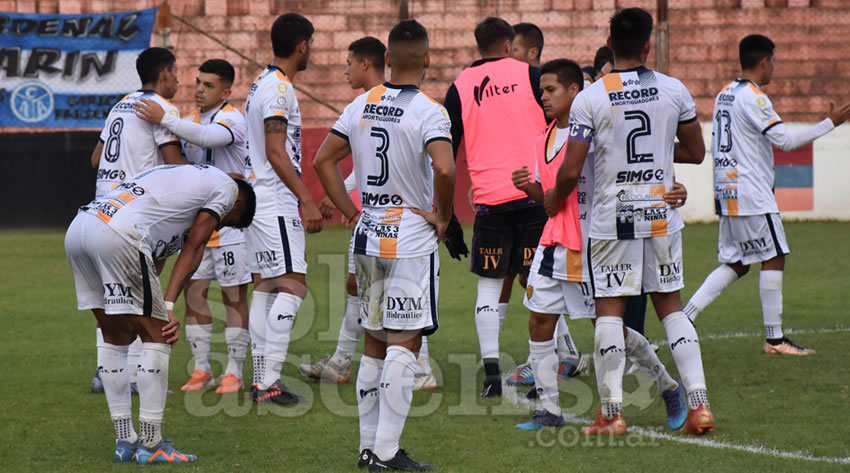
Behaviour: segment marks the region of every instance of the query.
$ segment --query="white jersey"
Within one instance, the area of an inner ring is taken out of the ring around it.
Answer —
[[[161,125],[154,125],[136,116],[135,104],[142,98],[154,100],[169,114],[179,117],[179,110],[164,98],[149,90],[140,90],[126,96],[112,107],[99,138],[103,148],[98,168],[95,198],[100,198],[128,178],[153,167],[164,163],[159,151],[162,147],[173,144],[180,145],[179,139]]]
[[[247,153],[245,147],[246,124],[243,114],[225,101],[221,106],[203,113],[198,110],[184,119],[203,125],[220,125],[229,131],[232,137],[230,144],[222,147],[208,148],[203,148],[184,140],[182,142],[184,154],[189,161],[195,164],[211,165],[227,173],[232,173],[248,177],[246,169],[246,159]],[[244,237],[241,229],[226,227],[214,232],[208,243],[207,247],[214,248],[232,245],[244,242]]]
[[[773,193],[774,179],[774,157],[771,143],[766,135],[767,131],[782,122],[768,97],[752,81],[737,79],[722,90],[715,100],[713,123],[712,152],[714,161],[715,210],[718,215],[737,216],[778,213],[778,207]]]
[[[572,131],[570,139],[592,141],[595,149],[594,170],[595,183],[589,237],[597,239],[632,239],[668,235],[680,230],[684,225],[676,210],[667,207],[662,195],[673,187],[673,160],[674,140],[679,124],[696,121],[695,103],[681,81],[641,66],[627,71],[611,72],[578,94],[571,108]]]
[[[234,180],[223,172],[213,167],[201,165],[162,165],[143,172],[130,178],[102,197],[81,208],[100,219],[138,249],[156,260],[163,259],[178,251],[188,238],[190,228],[200,211],[207,211],[220,219],[231,210],[237,197],[238,188]]]
[[[283,182],[272,167],[266,156],[265,147],[265,122],[272,120],[280,120],[287,124],[285,148],[295,170],[300,177],[301,171],[301,115],[293,85],[282,69],[270,64],[251,86],[246,103],[247,137],[248,153],[254,176],[253,184],[257,197],[256,215],[264,216],[298,215],[298,201],[295,195]]]
[[[436,229],[422,217],[411,212],[412,207],[430,212],[433,207],[433,177],[432,160],[426,149],[428,144],[438,139],[451,142],[450,121],[445,108],[411,85],[397,86],[386,83],[376,87],[361,95],[346,108],[330,132],[346,139],[350,144],[363,214],[355,230],[354,253],[385,258],[411,258],[430,254],[437,249]]]

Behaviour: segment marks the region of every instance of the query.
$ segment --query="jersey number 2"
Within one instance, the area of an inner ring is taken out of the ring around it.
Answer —
[[[628,133],[626,146],[627,156],[627,162],[630,164],[653,162],[653,153],[645,153],[641,154],[636,151],[636,142],[638,137],[647,136],[651,136],[651,129],[650,118],[644,111],[636,110],[623,112],[626,120],[637,120],[639,124]]]
[[[373,127],[371,130],[371,136],[379,139],[380,141],[376,148],[376,156],[380,163],[380,171],[378,175],[367,175],[367,184],[373,186],[383,186],[388,181],[389,175],[389,166],[387,152],[389,145],[389,135],[386,129],[379,127]]]

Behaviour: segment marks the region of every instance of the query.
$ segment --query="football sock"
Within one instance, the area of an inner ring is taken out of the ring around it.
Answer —
[[[142,338],[137,336],[135,340],[129,345],[128,354],[129,383],[136,383],[138,367],[140,363],[143,346]]]
[[[594,362],[597,381],[597,386],[602,406],[602,412],[606,419],[610,419],[620,412],[623,398],[622,391],[622,380],[625,363],[625,342],[623,332],[623,319],[615,316],[602,316],[597,318],[594,336]]]
[[[688,318],[692,321],[726,289],[733,283],[739,279],[738,275],[728,264],[722,264],[711,273],[690,299],[685,308],[683,309]]]
[[[347,304],[343,320],[340,329],[337,346],[333,357],[336,359],[350,360],[364,332],[364,328],[360,325],[360,297],[348,295]]]
[[[661,321],[666,332],[672,355],[685,388],[687,392],[706,389],[706,384],[701,357],[700,346],[697,333],[693,325],[688,319],[684,312],[675,312],[668,315]]]
[[[240,327],[225,327],[225,338],[228,349],[228,361],[225,373],[230,373],[240,379],[243,379],[243,367],[247,352],[250,336],[249,331]]]
[[[642,374],[655,381],[660,391],[675,389],[678,384],[669,374],[646,338],[638,332],[630,328],[626,328],[627,334],[625,339],[626,355],[638,368]]]
[[[138,436],[133,428],[131,415],[132,403],[130,391],[128,365],[127,360],[128,346],[112,345],[101,341],[98,347],[98,368],[103,386],[117,439],[135,442]]]
[[[416,359],[412,352],[404,347],[394,345],[387,347],[386,357],[379,387],[379,413],[378,426],[375,438],[375,447],[373,451],[378,458],[385,461],[392,459],[396,454],[399,448],[399,440],[411,405]]]
[[[260,389],[266,389],[277,381],[280,377],[280,373],[287,354],[292,329],[297,311],[301,304],[302,298],[283,292],[278,292],[268,315],[266,329],[265,366],[265,374]]]
[[[547,411],[557,416],[561,415],[561,410],[559,402],[559,396],[557,380],[558,362],[558,357],[554,350],[555,346],[555,339],[543,342],[538,342],[530,341],[529,345],[531,356],[531,364],[535,382],[535,388],[543,408]]]
[[[142,445],[149,448],[153,447],[162,440],[161,427],[166,400],[168,381],[169,360],[171,351],[171,346],[167,344],[155,343],[144,343],[138,378],[138,383],[140,406],[140,440]]]
[[[761,270],[759,280],[759,290],[763,313],[763,318],[765,329],[765,334],[767,339],[783,339],[782,320],[782,290],[783,272],[776,270]]]
[[[498,303],[502,285],[502,279],[494,278],[479,277],[475,313],[475,320],[482,358],[498,360],[499,354],[499,330],[500,332]]]
[[[206,372],[211,372],[210,357],[210,346],[213,326],[211,322],[210,324],[186,324],[186,338],[190,344],[192,353],[194,358],[194,368]]]
[[[569,360],[575,364],[578,362],[580,355],[573,342],[566,320],[566,316],[562,314],[558,318],[556,329],[557,351],[560,360]]]
[[[697,409],[700,404],[704,404],[710,408],[710,405],[708,401],[706,389],[695,389],[688,392],[687,397],[689,409]]]
[[[429,362],[429,354],[428,341],[428,337],[422,335],[421,340],[421,345],[417,359],[421,362],[428,364]]]
[[[499,323],[500,330],[503,325],[505,320],[506,320],[507,310],[508,312],[509,303],[503,303],[501,301],[498,305]]]
[[[258,385],[261,383],[265,372],[265,361],[264,356],[266,332],[266,318],[274,298],[272,294],[254,290],[249,313],[249,329],[251,341],[251,349],[253,364],[253,384]]]
[[[379,413],[379,389],[384,361],[364,355],[361,358],[356,381],[356,386],[360,431],[360,443],[359,450],[368,449],[374,451],[375,445],[375,435],[378,427]]]

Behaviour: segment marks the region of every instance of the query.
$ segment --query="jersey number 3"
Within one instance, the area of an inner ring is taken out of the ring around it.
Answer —
[[[389,146],[389,135],[386,129],[379,127],[373,127],[371,130],[371,137],[378,138],[379,142],[376,148],[376,156],[379,160],[380,170],[378,175],[367,175],[367,184],[371,186],[382,186],[387,183],[389,176],[389,165],[387,153]]]

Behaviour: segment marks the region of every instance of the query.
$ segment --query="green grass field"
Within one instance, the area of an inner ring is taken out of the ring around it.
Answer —
[[[850,368],[847,363],[850,248],[846,243],[850,223],[787,223],[788,239],[792,248],[784,281],[785,328],[804,332],[791,337],[803,345],[818,349],[812,358],[767,357],[759,354],[763,340],[756,271],[734,285],[696,320],[716,425],[715,432],[704,438],[715,442],[714,447],[764,447],[769,453],[713,447],[702,441],[684,444],[677,433],[667,434],[663,402],[649,397],[653,391],[636,377],[626,377],[627,419],[630,428],[643,428],[620,441],[596,443],[575,436],[581,424],[573,422],[560,432],[540,431],[538,435],[513,429],[515,424],[529,419],[529,411],[507,400],[483,400],[478,397],[484,369],[479,369],[476,332],[473,319],[476,279],[467,270],[468,260],[453,261],[443,252],[439,312],[442,327],[430,341],[432,362],[442,386],[433,393],[415,392],[413,409],[400,444],[414,459],[435,463],[440,472],[572,471],[832,471],[849,466],[850,425],[841,420],[850,399]],[[63,231],[0,232],[0,472],[129,471],[140,467],[111,462],[114,436],[104,396],[89,393],[89,382],[96,366],[94,317],[76,309],[73,279],[63,251]],[[297,363],[316,359],[333,350],[346,298],[344,288],[348,231],[339,227],[308,237],[310,294],[297,318],[283,382],[309,399],[306,406],[253,406],[245,393],[222,398],[211,390],[201,395],[185,395],[179,390],[191,371],[190,350],[184,338],[175,347],[170,366],[170,387],[163,432],[182,451],[198,454],[201,461],[191,466],[179,465],[165,469],[211,471],[355,471],[359,435],[352,368],[352,383],[333,385],[306,382],[298,376]],[[686,287],[682,298],[687,299],[716,265],[716,225],[690,225],[684,231]],[[503,371],[527,356],[527,311],[521,305],[522,291],[517,286],[500,342],[503,353]],[[563,408],[581,420],[596,417],[595,382],[592,374],[561,383]],[[224,360],[223,309],[220,303],[212,303],[217,319],[213,339],[213,365],[218,375]],[[583,352],[592,349],[592,327],[585,322],[570,323],[572,333]],[[647,316],[647,336],[656,341],[663,339],[663,331],[653,315]],[[676,373],[668,348],[663,347],[658,355]],[[803,453],[818,457],[815,462],[792,457]]]

